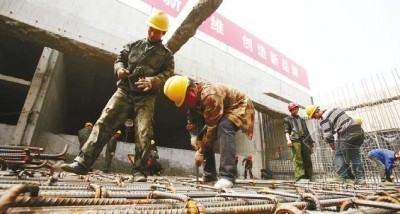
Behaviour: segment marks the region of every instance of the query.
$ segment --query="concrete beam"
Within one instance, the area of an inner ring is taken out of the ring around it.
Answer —
[[[79,41],[79,38],[70,38],[64,35],[54,32],[48,31],[26,23],[1,15],[0,16],[0,31],[1,31],[22,40],[27,40],[28,38],[30,42],[42,45],[43,46],[58,50],[61,52],[79,57],[84,59],[93,60],[99,61],[105,63],[112,63],[116,60],[117,54],[107,51],[103,49],[86,44],[84,41]]]

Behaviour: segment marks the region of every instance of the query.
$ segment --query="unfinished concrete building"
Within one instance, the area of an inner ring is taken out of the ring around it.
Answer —
[[[1,50],[2,92],[3,102],[1,122],[3,126],[2,144],[40,146],[56,151],[62,151],[65,143],[71,144],[68,150],[69,157],[73,157],[78,151],[76,134],[86,121],[95,122],[105,104],[115,90],[116,79],[113,75],[113,60],[124,44],[145,36],[147,16],[155,9],[149,5],[144,8],[130,6],[118,1],[108,1],[101,4],[90,1],[86,2],[75,2],[65,1],[40,3],[4,1],[1,5],[1,24],[2,28]],[[257,67],[237,51],[227,52],[215,46],[216,40],[201,32],[186,44],[175,54],[176,62],[176,73],[187,75],[196,79],[229,84],[248,93],[256,105],[257,115],[255,138],[251,143],[240,134],[237,136],[240,143],[238,152],[240,156],[254,155],[256,162],[255,168],[261,168],[266,162],[266,151],[270,150],[271,141],[281,142],[284,138],[281,129],[266,130],[272,118],[276,118],[278,125],[287,112],[286,107],[288,101],[295,101],[304,106],[312,102],[307,88],[287,78],[266,66],[262,69]],[[178,155],[165,158],[167,168],[179,168],[192,170],[190,166],[177,166],[173,159],[179,160],[190,148],[189,137],[185,129],[185,111],[174,106],[160,93],[157,102],[155,116],[155,140],[159,146],[168,149],[178,149]],[[127,163],[126,151],[132,151],[132,144],[127,143],[119,146],[120,159]],[[121,124],[125,142],[132,142],[132,133]],[[178,28],[180,17],[172,18],[171,28]],[[85,11],[91,3],[96,4],[98,9],[94,11]],[[118,15],[103,16],[107,11],[118,11]]]
[[[267,166],[274,172],[275,179],[288,180],[271,182],[238,180],[239,188],[234,190],[243,194],[222,193],[205,186],[203,192],[187,178],[177,179],[167,185],[155,177],[154,184],[147,184],[143,186],[127,184],[118,191],[107,186],[114,182],[115,176],[95,176],[91,178],[109,188],[107,194],[101,186],[91,186],[89,191],[85,184],[71,184],[82,179],[59,174],[60,181],[74,191],[51,192],[63,188],[42,187],[40,196],[62,198],[61,206],[85,206],[68,210],[64,207],[52,208],[31,208],[43,204],[37,201],[25,202],[33,199],[15,199],[14,206],[22,207],[24,203],[27,208],[15,208],[14,212],[73,212],[77,213],[95,211],[110,212],[114,211],[140,213],[150,210],[155,214],[167,209],[170,213],[195,213],[186,205],[168,205],[172,203],[194,201],[205,204],[201,209],[199,204],[192,205],[208,213],[214,212],[259,213],[296,213],[303,209],[322,211],[343,211],[356,206],[368,213],[399,211],[399,206],[381,202],[393,202],[400,200],[396,185],[386,187],[382,186],[366,187],[332,186],[320,183],[293,185],[293,168],[283,131],[282,119],[287,115],[287,103],[292,101],[300,104],[302,108],[313,103],[313,99],[330,107],[338,105],[348,108],[351,115],[367,118],[375,123],[364,121],[373,142],[386,142],[365,148],[384,148],[399,150],[398,141],[398,113],[388,127],[376,126],[381,123],[376,114],[386,108],[392,114],[398,110],[398,96],[391,93],[377,100],[384,100],[381,105],[372,105],[375,101],[355,100],[349,102],[342,99],[335,102],[323,100],[327,97],[311,97],[306,75],[297,69],[282,73],[272,66],[261,63],[204,31],[199,30],[175,55],[176,73],[183,74],[195,79],[229,84],[247,93],[254,102],[257,110],[254,138],[251,142],[241,133],[237,134],[238,143],[237,152],[241,159],[251,153],[255,159],[253,169],[256,177],[260,176],[258,170]],[[4,0],[0,2],[0,139],[0,145],[42,147],[46,153],[61,154],[66,149],[65,159],[70,162],[80,150],[76,133],[88,121],[95,122],[106,103],[116,89],[116,79],[113,74],[113,63],[117,54],[125,43],[144,37],[147,27],[145,22],[150,13],[157,9],[151,2],[157,5],[162,4],[173,7],[172,1],[134,1],[112,0],[100,1],[92,0],[22,1]],[[167,176],[186,176],[196,174],[191,158],[194,154],[190,146],[189,136],[185,128],[187,112],[175,107],[161,92],[157,98],[155,117],[155,140],[159,148],[160,161]],[[313,156],[315,177],[323,181],[334,176],[332,168],[330,152],[320,138],[318,127],[315,121],[307,121],[317,145]],[[122,124],[123,139],[118,145],[112,168],[114,172],[129,173],[131,164],[126,156],[134,151],[132,130]],[[197,1],[187,0],[180,5],[179,13],[171,15],[171,31],[166,36],[166,41]],[[105,200],[106,195],[111,198],[143,199],[147,197],[149,206],[132,208],[127,205],[141,201]],[[364,160],[371,181],[377,178],[370,162]],[[98,201],[86,200],[69,201],[64,198],[87,198],[96,197]],[[104,160],[101,155],[93,167],[99,169]],[[281,53],[282,65],[288,69],[288,60]],[[388,198],[373,194],[378,189],[384,191]],[[365,109],[364,114],[354,110],[356,105],[368,104],[357,109]],[[169,190],[176,188],[173,195],[159,190],[165,188]],[[152,189],[153,199],[141,190]],[[310,192],[299,192],[298,187],[311,188]],[[54,180],[46,179],[50,185],[58,186]],[[355,192],[365,198],[354,200]],[[396,170],[394,174],[398,182],[399,174]],[[47,200],[53,206],[59,202]],[[378,200],[377,205],[367,200]],[[223,202],[228,208],[218,207]],[[18,192],[27,187],[18,186]],[[302,81],[295,79],[304,74]],[[248,198],[246,202],[235,199]],[[374,107],[378,106],[379,110],[369,110]],[[44,181],[31,179],[35,183]],[[399,94],[397,83],[395,93]],[[13,181],[7,181],[9,188]],[[100,207],[86,207],[95,204]],[[121,205],[116,208],[107,205]],[[239,164],[239,172],[244,168]]]

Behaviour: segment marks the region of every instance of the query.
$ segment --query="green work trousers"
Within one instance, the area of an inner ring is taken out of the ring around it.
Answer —
[[[89,170],[102,151],[104,146],[108,143],[111,137],[116,131],[119,126],[124,123],[130,113],[134,112],[135,132],[135,163],[132,169],[132,174],[136,174],[147,175],[146,154],[149,152],[145,149],[150,146],[150,142],[153,138],[153,124],[154,108],[156,95],[133,95],[120,88],[119,88],[110,99],[103,110],[101,115],[94,126],[92,131],[87,141],[74,161],[79,162],[84,167]]]
[[[292,152],[292,159],[294,167],[294,171],[296,180],[303,179],[312,179],[313,171],[312,163],[311,158],[311,150],[310,146],[302,142],[298,141],[292,141],[293,144],[291,148]]]

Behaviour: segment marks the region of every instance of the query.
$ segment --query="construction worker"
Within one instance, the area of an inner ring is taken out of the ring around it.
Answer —
[[[117,143],[117,142],[120,138],[122,133],[121,130],[118,130],[111,138],[106,147],[105,155],[105,159],[104,166],[102,171],[105,173],[107,173],[109,172],[109,168],[111,164],[113,157],[114,159]]]
[[[120,125],[124,123],[130,113],[134,112],[135,154],[135,163],[132,169],[132,181],[137,182],[142,182],[147,181],[147,171],[146,162],[149,151],[145,149],[150,146],[150,140],[153,139],[153,123],[154,109],[157,92],[162,88],[166,80],[174,74],[174,55],[162,44],[162,39],[169,27],[169,23],[167,15],[160,11],[149,17],[147,21],[148,28],[147,33],[147,38],[143,39],[127,44],[119,54],[114,65],[114,74],[119,80],[117,83],[118,89],[110,99],[106,105],[100,117],[94,126],[93,131],[85,145],[72,164],[64,164],[60,167],[66,171],[78,174],[87,174],[88,171],[98,157],[104,147]]]
[[[250,179],[253,179],[254,177],[252,171],[253,163],[252,159],[252,155],[250,153],[247,157],[242,160],[242,167],[244,164],[244,178],[247,179],[247,172],[249,173],[250,177]]]
[[[309,118],[318,119],[320,120],[320,124],[323,134],[324,141],[328,143],[334,152],[334,167],[337,174],[339,176],[336,180],[343,182],[352,178],[347,177],[352,173],[348,173],[349,170],[354,169],[353,173],[355,177],[354,182],[356,184],[365,184],[365,171],[361,160],[360,147],[364,140],[364,132],[361,126],[357,123],[340,108],[334,108],[329,110],[325,109],[321,109],[316,105],[311,105],[306,107],[305,111]],[[334,133],[338,135],[335,143]]]
[[[292,102],[288,104],[288,109],[291,114],[284,118],[283,123],[284,127],[284,131],[287,142],[287,146],[291,149],[292,155],[292,159],[296,181],[298,181],[301,179],[313,180],[313,167],[311,158],[312,150],[314,143],[311,137],[308,129],[306,125],[305,120],[298,115],[299,109],[299,105]]]
[[[273,177],[273,172],[266,166],[265,168],[261,168],[260,171],[261,175],[261,179],[265,180],[270,179],[274,178]]]
[[[392,176],[392,172],[394,165],[395,160],[400,160],[400,151],[395,152],[387,149],[374,149],[368,152],[368,158],[374,162],[375,162],[377,169],[378,167],[378,172],[382,182],[393,182]]]
[[[195,164],[198,168],[206,158],[203,170],[204,173],[203,178],[204,182],[217,180],[217,175],[215,163],[214,142],[218,142],[220,146],[220,162],[219,173],[220,179],[215,183],[214,187],[219,188],[228,188],[233,186],[237,173],[237,167],[235,159],[236,151],[236,144],[235,133],[240,129],[251,140],[253,136],[254,120],[255,112],[252,102],[247,95],[238,90],[226,85],[216,83],[196,82],[184,76],[174,76],[169,78],[164,86],[164,92],[167,97],[174,102],[177,107],[186,106],[188,113],[188,120],[187,129],[191,136],[191,141],[192,145],[199,141],[199,147],[195,155]],[[204,121],[207,129],[200,139],[198,139],[198,129],[197,124],[200,120]]]
[[[79,149],[81,149],[87,140],[89,136],[91,133],[93,126],[94,125],[90,122],[86,122],[84,127],[78,131],[78,138],[80,145],[79,144]]]

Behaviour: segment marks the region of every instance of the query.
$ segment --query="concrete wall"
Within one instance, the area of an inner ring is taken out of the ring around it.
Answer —
[[[13,134],[14,134],[15,130],[15,128],[17,127],[4,124],[0,124],[0,145],[7,145],[11,143]]]

